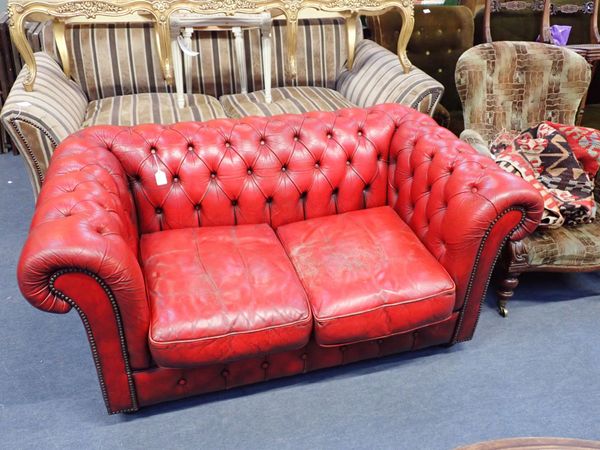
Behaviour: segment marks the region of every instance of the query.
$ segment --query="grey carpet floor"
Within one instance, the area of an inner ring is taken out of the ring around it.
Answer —
[[[76,314],[52,315],[36,310],[21,297],[15,279],[15,268],[33,210],[32,194],[20,158],[4,154],[0,158],[0,256],[0,448],[206,448],[285,448],[446,449],[483,440],[522,436],[554,436],[600,439],[600,274],[565,274],[525,276],[510,309],[510,317],[504,320],[495,311],[491,295],[484,307],[474,340],[448,348],[435,348],[179,401],[148,408],[134,415],[106,415],[84,330]]]

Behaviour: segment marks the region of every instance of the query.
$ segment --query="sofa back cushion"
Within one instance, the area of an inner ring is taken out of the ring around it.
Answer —
[[[72,76],[82,87],[90,101],[120,95],[154,92],[170,92],[172,88],[165,82],[161,69],[154,31],[151,24],[132,23],[128,24],[110,24],[76,25],[67,28],[66,37],[71,59]],[[297,58],[298,74],[295,80],[286,72],[287,50],[286,24],[279,19],[273,22],[272,50],[272,87],[302,85],[335,88],[337,78],[347,59],[347,41],[344,20],[336,18],[301,20],[299,24]],[[192,92],[205,94],[217,97],[240,92],[239,72],[236,64],[235,45],[231,31],[200,31],[193,34],[192,49],[200,52],[200,56],[192,58]],[[261,39],[259,29],[245,30],[246,63],[248,70],[248,88],[250,92],[263,89]],[[58,54],[52,46],[52,39],[47,38],[43,40],[46,46],[45,51]],[[53,32],[50,22],[45,29],[46,34]]]
[[[238,120],[181,123],[168,126],[156,125],[143,125],[131,128],[102,127],[111,150],[121,162],[130,180],[141,232],[147,233],[163,230],[205,226],[268,223],[274,227],[300,220],[385,205],[387,196],[388,151],[395,128],[393,120],[382,111],[350,109],[334,113],[316,112],[303,115],[290,115],[267,118],[254,117]],[[157,168],[165,175],[164,185],[157,181]]]

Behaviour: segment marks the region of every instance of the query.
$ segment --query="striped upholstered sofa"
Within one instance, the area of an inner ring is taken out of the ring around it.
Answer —
[[[53,42],[51,25],[46,28],[44,37],[45,51],[36,54],[38,74],[34,92],[25,92],[20,81],[25,74],[21,72],[0,115],[1,121],[25,159],[36,197],[43,181],[50,157],[58,143],[74,132],[93,125],[135,125],[143,123],[163,123],[254,115],[268,116],[283,113],[300,113],[315,110],[330,111],[353,106],[366,107],[382,103],[401,103],[428,114],[433,112],[443,92],[443,86],[416,67],[405,75],[400,65],[397,56],[371,41],[359,39],[352,71],[345,69],[347,50],[345,27],[341,19],[312,19],[301,21],[298,39],[298,75],[292,80],[284,70],[285,52],[285,26],[276,20],[273,29],[273,66],[272,71],[273,103],[264,102],[259,31],[247,31],[245,36],[249,94],[240,94],[239,79],[234,56],[234,44],[227,31],[209,31],[194,34],[193,48],[201,53],[192,69],[192,94],[188,94],[186,107],[179,108],[172,90],[162,76],[152,28],[147,24],[79,25],[67,28],[67,40],[71,57],[72,79],[67,78],[59,65]]]

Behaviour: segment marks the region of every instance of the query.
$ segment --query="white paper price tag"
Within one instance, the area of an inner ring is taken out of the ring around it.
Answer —
[[[167,184],[167,176],[165,172],[159,169],[155,172],[155,177],[156,183],[158,186],[162,186]]]

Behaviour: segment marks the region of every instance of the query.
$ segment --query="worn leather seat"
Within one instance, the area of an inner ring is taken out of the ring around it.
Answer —
[[[142,236],[140,245],[151,313],[149,344],[154,360],[163,367],[190,367],[204,364],[221,363],[237,359],[299,348],[306,344],[311,333],[312,321],[305,293],[288,258],[272,229],[267,224],[194,228],[163,231]],[[281,295],[281,286],[285,286],[286,295]]]
[[[528,183],[504,171],[439,126],[431,118],[405,107],[387,104],[371,108],[232,120],[129,127],[90,127],[67,139],[54,154],[19,264],[19,285],[26,299],[40,309],[63,314],[74,308],[83,318],[108,412],[132,411],[146,405],[404,351],[469,340],[473,335],[489,276],[500,248],[507,239],[520,239],[535,229],[543,210],[540,196]]]
[[[280,227],[277,231],[307,291],[315,322],[315,338],[318,345],[329,346],[349,344],[403,333],[448,319],[452,313],[455,300],[455,286],[453,280],[410,229],[389,206],[385,206],[299,222]]]

